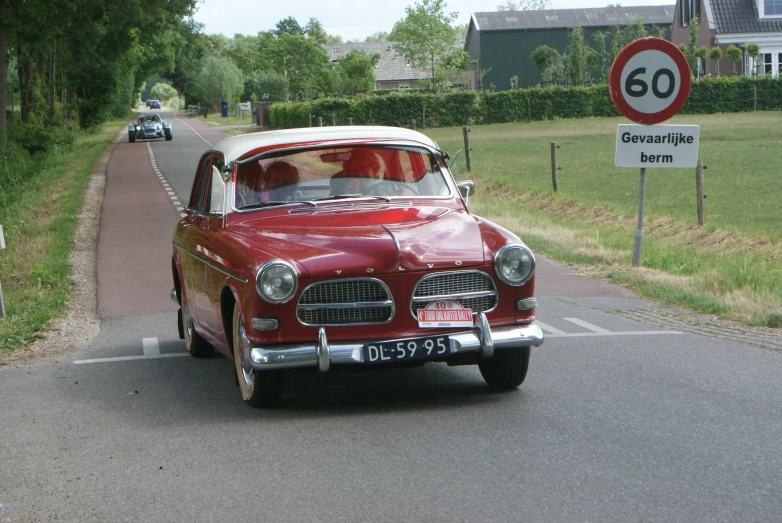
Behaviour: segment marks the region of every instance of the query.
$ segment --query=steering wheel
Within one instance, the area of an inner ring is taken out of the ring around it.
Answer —
[[[410,195],[417,196],[418,194],[415,189],[404,183],[387,180],[381,180],[367,187],[363,192],[369,195],[384,196],[402,196],[407,190]]]

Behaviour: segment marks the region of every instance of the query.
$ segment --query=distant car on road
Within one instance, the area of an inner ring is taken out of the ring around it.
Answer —
[[[269,407],[280,401],[286,371],[328,371],[335,368],[390,369],[442,362],[452,365],[477,365],[490,388],[511,389],[521,385],[527,373],[531,347],[543,343],[542,329],[533,324],[537,301],[534,292],[535,257],[530,249],[513,233],[468,212],[467,200],[474,188],[472,181],[455,182],[443,152],[429,137],[408,129],[369,126],[295,129],[231,137],[218,142],[200,158],[185,215],[174,230],[172,263],[173,281],[172,299],[178,304],[179,331],[191,356],[208,357],[216,349],[235,362],[236,377],[244,400],[253,407]]]
[[[129,142],[133,143],[137,139],[148,139],[165,138],[166,142],[173,139],[171,123],[164,120],[157,114],[153,115],[141,115],[136,122],[131,122],[128,126],[128,132]]]
[[[157,100],[149,100],[148,99],[147,104],[151,109],[160,109],[161,107],[160,102]]]

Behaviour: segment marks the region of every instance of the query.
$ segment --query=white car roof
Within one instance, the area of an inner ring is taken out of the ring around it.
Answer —
[[[217,142],[209,151],[222,153],[229,164],[251,151],[259,148],[287,144],[302,144],[310,142],[353,140],[373,140],[414,142],[435,149],[439,149],[436,143],[424,134],[409,129],[385,126],[339,126],[337,127],[319,127],[292,129],[261,132],[229,137]]]

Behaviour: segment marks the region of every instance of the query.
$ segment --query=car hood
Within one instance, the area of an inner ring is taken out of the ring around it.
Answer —
[[[341,206],[318,209],[297,209],[285,214],[254,219],[238,224],[236,232],[273,251],[282,258],[300,263],[312,277],[353,276],[475,266],[484,264],[484,249],[479,225],[471,215],[464,211],[432,206],[423,207],[360,205],[347,208]]]

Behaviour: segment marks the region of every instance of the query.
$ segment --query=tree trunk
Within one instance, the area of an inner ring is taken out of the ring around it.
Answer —
[[[31,73],[30,60],[26,53],[26,49],[21,45],[21,40],[17,37],[17,63],[20,85],[20,96],[21,102],[20,111],[22,123],[28,124],[30,120],[30,114],[32,101],[31,84]]]
[[[9,63],[8,54],[8,46],[9,30],[8,23],[10,16],[10,9],[4,2],[0,1],[0,142],[1,152],[5,154],[7,147],[7,115],[6,111],[7,99],[7,79]]]
[[[49,107],[48,115],[50,119],[54,119],[55,113],[56,87],[55,65],[56,55],[56,40],[52,40],[49,58],[48,71],[47,80],[48,78],[47,99]]]

